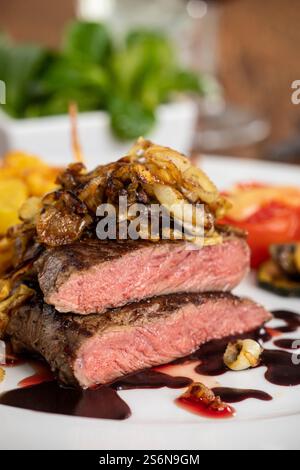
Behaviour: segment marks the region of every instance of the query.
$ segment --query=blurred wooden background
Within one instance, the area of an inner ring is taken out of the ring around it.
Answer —
[[[54,47],[58,46],[65,23],[75,16],[75,0],[0,0],[0,29],[9,32],[18,42],[27,41],[37,41],[49,46]]]
[[[226,98],[232,103],[255,111],[268,119],[272,127],[271,137],[264,147],[252,151],[259,156],[267,152],[270,146],[292,139],[289,150],[289,143],[282,149],[287,153],[300,154],[300,105],[296,106],[291,103],[291,85],[293,81],[300,78],[300,0],[219,0],[220,16],[220,25],[218,45],[219,51],[218,72],[225,89]],[[53,47],[59,44],[64,24],[75,15],[75,0],[0,0],[0,28],[8,32],[18,41],[39,41]]]
[[[219,73],[225,88],[227,97],[230,101],[253,109],[265,116],[271,121],[272,127],[270,143],[273,144],[299,135],[299,155],[300,153],[300,106],[293,105],[291,101],[291,83],[300,78],[300,0],[237,0],[233,2],[223,2],[220,29],[219,52]]]

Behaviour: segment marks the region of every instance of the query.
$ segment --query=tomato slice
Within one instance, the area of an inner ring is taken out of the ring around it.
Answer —
[[[222,220],[222,222],[244,229],[248,232],[248,242],[252,251],[252,255],[251,264],[253,268],[257,268],[261,263],[269,258],[269,245],[279,243],[287,243],[300,240],[300,208],[291,207],[276,202],[272,202],[255,212],[255,214],[242,221],[237,221],[229,217]]]

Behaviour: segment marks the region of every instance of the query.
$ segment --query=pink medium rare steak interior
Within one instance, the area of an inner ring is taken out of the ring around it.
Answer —
[[[249,332],[260,327],[272,317],[264,308],[247,299],[241,299],[228,293],[216,293],[196,294],[175,294],[158,297],[125,306],[102,314],[88,315],[61,314],[56,312],[54,308],[43,302],[40,296],[30,299],[26,304],[15,309],[10,318],[7,333],[10,337],[14,352],[18,353],[27,352],[38,354],[45,358],[54,373],[62,383],[69,385],[79,385],[84,388],[109,383],[126,375],[154,366],[164,364],[192,353],[201,345],[211,340]]]
[[[84,342],[78,352],[73,371],[76,378],[82,387],[89,387],[99,384],[109,383],[122,376],[153,366],[167,363],[177,358],[183,357],[193,352],[201,345],[211,340],[221,338],[254,330],[271,318],[270,314],[262,307],[249,300],[242,300],[230,295],[224,297],[216,296],[206,297],[202,304],[194,303],[193,300],[185,305],[178,308],[175,314],[159,319],[160,302],[152,307],[157,310],[157,320],[140,326],[118,328],[110,331],[103,335],[96,335]]]
[[[59,312],[72,312],[82,314],[101,313],[108,309],[124,305],[129,302],[136,301],[154,296],[182,292],[230,291],[239,284],[249,269],[249,247],[243,238],[231,237],[219,245],[206,247],[199,250],[188,249],[185,243],[148,244],[143,248],[136,249],[114,259],[104,262],[91,261],[91,266],[83,270],[74,270],[66,274],[62,268],[61,276],[65,278],[60,282],[59,275],[55,286],[46,292],[44,288],[43,273],[40,277],[40,284],[45,296],[45,301],[54,306]],[[51,258],[44,266],[43,270],[47,272]]]

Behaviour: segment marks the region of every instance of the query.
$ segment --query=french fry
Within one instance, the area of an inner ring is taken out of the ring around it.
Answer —
[[[28,189],[30,196],[40,197],[56,189],[53,178],[50,177],[53,175],[48,174],[48,175],[44,173],[35,171],[29,174],[25,179]]]

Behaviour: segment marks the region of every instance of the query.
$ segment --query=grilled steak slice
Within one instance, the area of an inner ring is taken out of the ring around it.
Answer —
[[[53,307],[35,299],[14,312],[11,318],[8,329],[15,352],[30,351],[41,354],[48,362],[61,381],[66,384],[78,384],[83,388],[109,383],[123,376],[152,366],[164,364],[194,352],[200,345],[213,339],[217,339],[254,330],[270,319],[271,315],[262,307],[247,299],[241,299],[227,293],[207,293],[205,294],[176,294],[159,297],[133,304],[99,315],[82,316],[71,314],[64,315],[58,314]]]
[[[192,248],[184,242],[175,242],[164,241],[156,243],[141,241],[114,242],[86,241],[67,246],[47,250],[37,262],[39,282],[47,303],[54,306],[60,312],[72,312],[80,314],[102,313],[108,309],[117,307],[146,298],[161,295],[184,292],[230,291],[239,284],[249,268],[249,249],[245,239],[236,237],[227,237],[222,244],[198,249]]]

